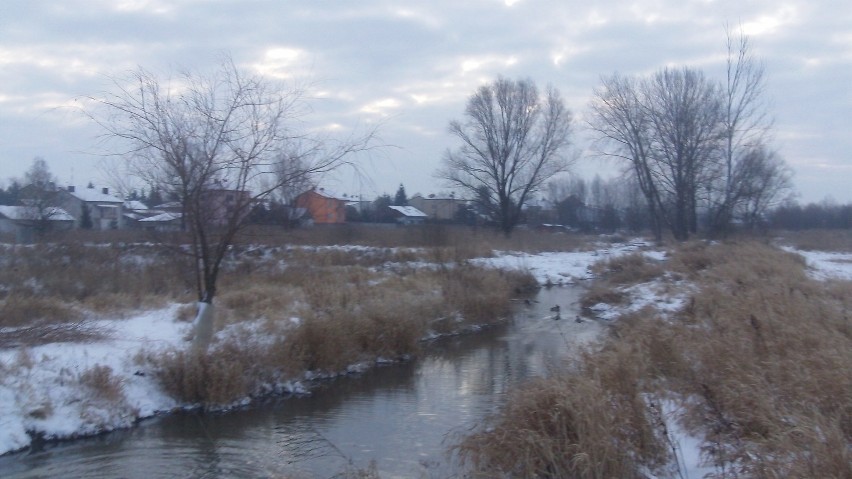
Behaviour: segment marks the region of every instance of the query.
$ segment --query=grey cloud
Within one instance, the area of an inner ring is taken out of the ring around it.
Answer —
[[[312,123],[353,125],[382,120],[384,140],[397,146],[375,162],[388,172],[375,171],[376,189],[391,191],[402,181],[411,192],[440,189],[429,177],[444,149],[453,144],[445,129],[448,120],[461,116],[466,98],[480,82],[499,76],[530,77],[542,86],[548,82],[559,88],[579,117],[600,76],[617,71],[627,74],[647,74],[670,63],[703,67],[711,77],[721,73],[725,22],[770,26],[776,16],[781,23],[753,37],[754,50],[766,61],[782,153],[793,163],[804,157],[815,158],[842,171],[850,165],[849,115],[852,62],[852,9],[832,9],[798,0],[781,5],[771,0],[695,2],[664,0],[627,3],[613,0],[598,2],[522,0],[509,7],[499,0],[407,2],[371,0],[357,2],[149,0],[134,3],[141,8],[120,10],[114,1],[71,0],[60,2],[4,2],[0,25],[0,151],[0,177],[20,176],[28,159],[41,154],[60,176],[92,167],[93,159],[75,152],[89,149],[98,131],[58,114],[49,106],[106,88],[108,77],[139,65],[160,73],[183,67],[194,69],[211,68],[219,52],[226,51],[241,65],[260,65],[270,49],[290,49],[301,53],[278,66],[315,83],[316,90],[327,92],[315,103]],[[802,181],[813,186],[814,176],[801,161]],[[813,137],[796,137],[788,132],[813,131]],[[785,4],[795,8],[795,16],[784,13]]]

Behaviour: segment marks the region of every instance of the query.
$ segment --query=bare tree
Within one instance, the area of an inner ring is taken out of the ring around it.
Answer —
[[[175,80],[165,80],[141,68],[130,73],[129,78],[114,78],[114,91],[90,98],[97,106],[86,114],[103,128],[113,155],[126,158],[129,171],[165,194],[180,199],[183,226],[190,234],[199,303],[196,336],[211,335],[212,305],[223,260],[235,238],[244,228],[250,208],[274,192],[312,175],[330,171],[348,163],[351,154],[371,148],[375,131],[338,141],[305,133],[299,120],[307,113],[303,89],[289,89],[260,77],[240,71],[229,57],[225,57],[212,75],[184,72]]]
[[[302,150],[295,149],[281,154],[275,163],[275,179],[280,185],[275,193],[277,198],[281,200],[283,204],[292,205],[298,195],[316,186],[316,182],[312,175],[312,171],[308,166],[311,162],[310,154]]]
[[[734,218],[753,228],[763,221],[769,210],[775,208],[791,197],[792,189],[792,173],[788,165],[776,154],[759,145],[750,150],[737,160],[734,174],[736,188],[729,194],[736,208],[732,214]]]
[[[725,81],[722,85],[723,103],[724,166],[710,200],[710,229],[718,233],[726,230],[741,202],[750,202],[747,197],[741,195],[751,187],[737,183],[742,180],[750,181],[737,173],[749,168],[738,163],[750,160],[755,151],[765,149],[768,133],[772,123],[767,113],[767,106],[764,99],[765,87],[764,66],[751,55],[749,38],[740,31],[736,39],[730,30],[726,28],[726,45],[727,49]]]
[[[570,143],[571,114],[555,88],[548,87],[543,99],[532,80],[511,80],[500,77],[492,83],[482,86],[468,99],[464,121],[451,121],[449,131],[461,141],[462,145],[455,151],[447,151],[442,169],[436,175],[446,180],[453,186],[467,191],[475,197],[487,196],[480,201],[491,208],[490,215],[497,220],[504,234],[509,235],[519,221],[524,204],[549,178],[568,169],[569,162],[565,152]]]
[[[655,240],[659,242],[662,238],[661,200],[651,161],[651,129],[653,125],[649,110],[643,102],[641,82],[636,79],[615,74],[610,77],[602,79],[602,86],[594,91],[590,107],[591,112],[589,126],[597,135],[598,151],[606,156],[627,161],[631,172],[644,197]]]
[[[654,75],[645,85],[645,100],[653,126],[651,138],[652,158],[655,165],[653,172],[662,198],[667,220],[676,239],[685,241],[690,234],[697,231],[698,187],[714,175],[718,160],[722,106],[717,86],[705,78],[702,72],[688,68],[676,69],[665,68]]]
[[[597,133],[597,144],[604,155],[626,160],[645,198],[655,238],[661,240],[663,222],[668,225],[677,240],[686,240],[691,232],[697,231],[700,187],[710,183],[718,174],[722,111],[718,87],[704,77],[702,72],[687,68],[677,69],[666,68],[645,79],[624,78],[616,74],[603,80],[603,86],[596,90],[591,105],[590,127]]]

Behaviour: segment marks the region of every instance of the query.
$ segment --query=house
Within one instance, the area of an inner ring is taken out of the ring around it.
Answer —
[[[140,220],[154,216],[163,212],[152,208],[150,208],[142,202],[134,200],[128,200],[124,202],[122,210],[123,224],[126,229],[136,229],[142,227],[139,223]]]
[[[41,211],[33,206],[10,206],[0,205],[0,233],[11,233],[15,234],[16,241],[27,243],[33,240],[42,227],[46,231],[63,231],[73,229],[75,219],[64,210],[58,207],[48,207]]]
[[[406,225],[417,224],[421,224],[429,217],[425,213],[412,206],[388,206],[394,213],[394,218],[398,223]]]
[[[321,188],[318,189],[314,188],[298,195],[295,200],[295,208],[305,208],[315,224],[338,224],[346,222],[346,205],[354,199],[346,196],[333,193]]]
[[[247,217],[250,212],[252,205],[252,200],[251,195],[248,191],[217,188],[212,188],[204,191],[202,200],[204,205],[204,211],[200,212],[206,214],[205,218],[211,225],[222,226],[229,224],[233,220],[240,222]]]
[[[173,201],[164,203],[156,205],[151,209],[163,212],[177,212],[177,213],[181,212],[183,208],[180,202],[176,201]]]
[[[169,212],[163,212],[149,217],[142,218],[137,221],[138,227],[147,231],[168,232],[174,232],[182,230],[182,217],[181,213]]]
[[[550,224],[558,222],[557,208],[554,202],[544,198],[529,198],[523,206],[524,221],[529,225],[537,225]]]
[[[72,185],[59,190],[59,203],[64,210],[74,218],[76,228],[86,226],[86,216],[88,216],[89,225],[92,229],[99,230],[118,229],[123,227],[123,221],[122,212],[124,201],[116,196],[111,195],[106,187],[98,189],[93,187],[82,188]]]
[[[408,204],[414,207],[427,215],[427,217],[433,220],[444,221],[450,221],[456,219],[459,209],[469,203],[465,200],[459,199],[452,194],[442,197],[432,194],[425,197],[418,193],[408,199]]]

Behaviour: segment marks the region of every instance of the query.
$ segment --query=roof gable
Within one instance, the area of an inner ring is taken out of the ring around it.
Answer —
[[[72,191],[66,189],[67,193],[80,200],[89,203],[123,203],[124,201],[110,194],[103,192],[103,189],[91,188],[84,188],[74,187]]]
[[[323,188],[313,188],[302,193],[300,196],[312,193],[316,195],[324,198],[337,200],[345,202],[357,201],[358,198],[344,194],[340,194]]]

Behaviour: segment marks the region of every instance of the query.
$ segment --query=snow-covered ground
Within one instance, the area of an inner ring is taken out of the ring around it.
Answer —
[[[518,252],[496,252],[496,257],[476,259],[472,263],[497,268],[526,270],[533,274],[541,285],[560,285],[573,284],[579,281],[591,279],[593,275],[589,269],[592,264],[599,261],[629,253],[642,250],[650,259],[662,259],[663,252],[655,250],[646,250],[651,246],[643,240],[639,239],[626,243],[601,245],[600,249],[592,251],[558,252],[548,252],[533,254]]]
[[[166,395],[138,361],[140,351],[154,352],[159,349],[186,347],[190,323],[175,321],[177,304],[163,309],[142,312],[126,319],[90,320],[85,323],[87,328],[100,330],[102,339],[85,343],[57,343],[34,347],[0,349],[0,454],[28,447],[33,433],[49,438],[68,438],[130,426],[139,419],[185,406]],[[592,278],[589,267],[596,261],[640,250],[650,259],[664,260],[664,252],[651,248],[643,242],[636,241],[624,244],[607,245],[596,251],[529,254],[503,251],[492,258],[476,259],[474,263],[500,268],[528,269],[541,284],[569,284]],[[800,252],[807,259],[814,277],[852,279],[852,254]],[[676,295],[664,294],[652,283],[634,287],[631,297],[644,299],[632,302],[631,309],[653,303],[662,310],[679,308],[680,300]],[[101,398],[90,379],[96,367],[124,385],[117,401]],[[608,319],[624,312],[601,305],[597,314]],[[696,443],[685,436],[681,445]]]
[[[90,321],[85,324],[88,330],[100,330],[104,339],[83,344],[75,343],[53,343],[35,347],[0,350],[0,454],[26,447],[32,441],[28,431],[37,433],[49,438],[62,438],[95,433],[132,425],[136,420],[180,406],[159,388],[153,378],[141,372],[134,356],[142,350],[152,351],[161,348],[181,345],[191,325],[174,321],[176,306],[144,312],[128,319]],[[84,378],[87,371],[92,371],[96,366],[109,368],[111,375],[123,384],[123,397],[116,401],[102,399]]]
[[[785,251],[796,253],[804,257],[808,266],[808,272],[811,277],[818,280],[838,279],[845,280],[852,280],[852,253],[827,252],[823,251],[807,251],[799,250],[789,247],[783,247]]]

